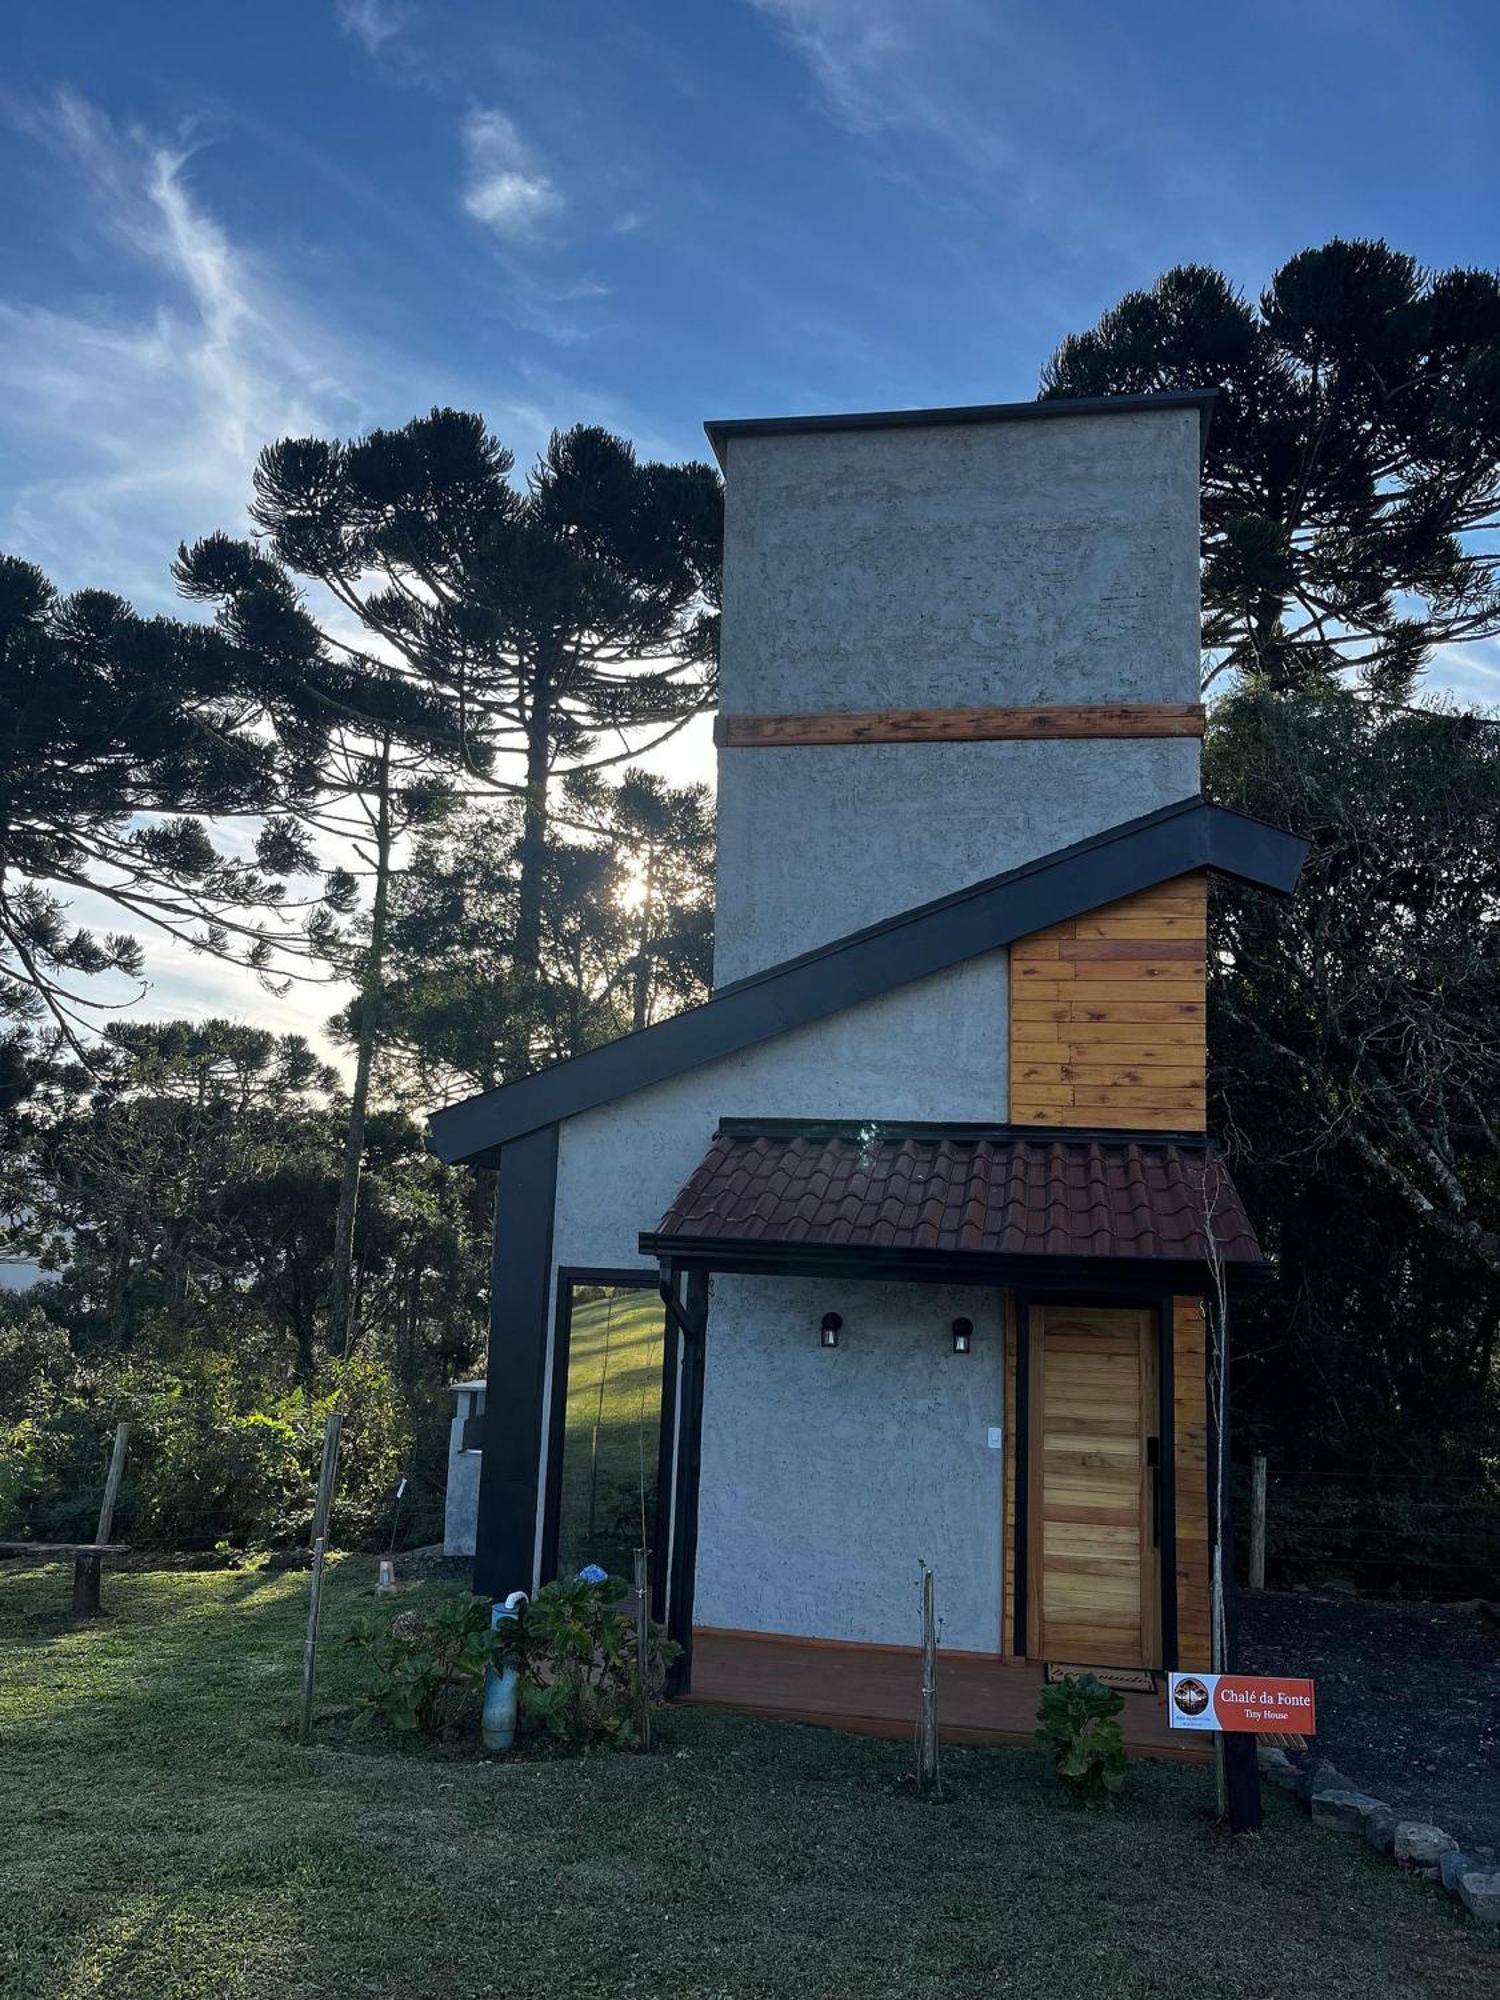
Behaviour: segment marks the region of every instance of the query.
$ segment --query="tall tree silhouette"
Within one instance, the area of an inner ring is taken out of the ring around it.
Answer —
[[[1128,294],[1089,330],[1066,338],[1043,373],[1044,398],[1220,387],[1202,477],[1205,682],[1240,671],[1282,689],[1355,667],[1371,691],[1400,703],[1436,649],[1500,632],[1500,281],[1493,272],[1459,269],[1431,273],[1383,242],[1334,240],[1289,259],[1251,304],[1223,274],[1199,265],[1176,267],[1148,290]]]

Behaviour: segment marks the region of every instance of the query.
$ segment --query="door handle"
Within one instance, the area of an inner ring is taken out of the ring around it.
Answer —
[[[1150,1474],[1150,1499],[1151,1545],[1153,1550],[1159,1549],[1162,1523],[1162,1471],[1160,1437],[1152,1434],[1145,1439],[1146,1464]]]

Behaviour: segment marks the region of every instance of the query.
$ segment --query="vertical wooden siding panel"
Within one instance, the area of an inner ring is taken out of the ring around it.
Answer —
[[[1176,879],[1021,939],[1011,949],[1010,1120],[1017,1124],[1201,1131],[1206,1116],[1205,968],[1207,877],[1200,873]]]
[[[1016,1334],[1014,1294],[1007,1292],[1004,1299],[1003,1478],[1002,1588],[1002,1624],[1001,1653],[1008,1656],[1014,1652],[1015,1565],[1017,1436],[1016,1429]]]
[[[1175,1425],[1175,1482],[1177,1517],[1176,1573],[1179,1665],[1183,1670],[1210,1669],[1209,1518],[1207,1471],[1206,1325],[1198,1298],[1180,1297],[1173,1302],[1173,1401]]]

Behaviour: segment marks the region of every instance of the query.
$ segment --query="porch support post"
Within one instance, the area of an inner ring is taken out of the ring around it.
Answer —
[[[541,1493],[549,1306],[552,1284],[552,1253],[559,1128],[551,1124],[504,1144],[497,1172],[489,1347],[474,1575],[475,1593],[493,1597],[534,1588]]]
[[[1014,1294],[1015,1364],[1015,1436],[1011,1443],[1014,1454],[1014,1546],[1012,1552],[1013,1621],[1013,1653],[1018,1660],[1028,1657],[1029,1536],[1031,1327],[1027,1295],[1019,1291]]]
[[[1218,1299],[1205,1300],[1207,1315],[1209,1514],[1213,1542],[1210,1554],[1218,1549],[1224,1617],[1222,1639],[1215,1621],[1212,1666],[1216,1672],[1233,1672],[1237,1662],[1238,1611],[1233,1558],[1234,1546],[1231,1494],[1230,1355],[1227,1295],[1223,1291]],[[1256,1742],[1252,1734],[1225,1732],[1220,1735],[1228,1822],[1232,1834],[1258,1831],[1263,1821]]]
[[[653,1622],[664,1627],[667,1615],[670,1552],[671,1548],[680,1383],[685,1345],[677,1318],[670,1308],[664,1313],[662,1391],[656,1470],[656,1503],[653,1542],[650,1554],[650,1609]],[[667,1288],[661,1285],[664,1301]]]
[[[697,1548],[703,1402],[708,1301],[708,1274],[697,1268],[686,1273],[685,1297],[680,1297],[678,1268],[669,1262],[663,1264],[662,1296],[681,1335],[680,1397],[673,1501],[670,1575],[667,1598],[667,1633],[681,1652],[668,1674],[667,1692],[671,1697],[691,1691],[692,1633]]]

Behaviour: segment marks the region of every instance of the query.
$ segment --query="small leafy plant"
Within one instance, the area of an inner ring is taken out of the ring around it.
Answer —
[[[482,1701],[485,1667],[501,1663],[508,1636],[490,1629],[491,1608],[488,1599],[456,1592],[429,1611],[407,1610],[386,1627],[367,1619],[351,1633],[349,1643],[367,1652],[374,1668],[372,1683],[359,1697],[360,1705],[396,1731],[435,1741],[453,1732],[477,1713]]]
[[[1080,1805],[1106,1802],[1124,1791],[1128,1768],[1119,1716],[1124,1706],[1123,1698],[1092,1675],[1071,1676],[1044,1688],[1038,1712],[1037,1741],[1050,1751],[1058,1777],[1073,1800]]]

